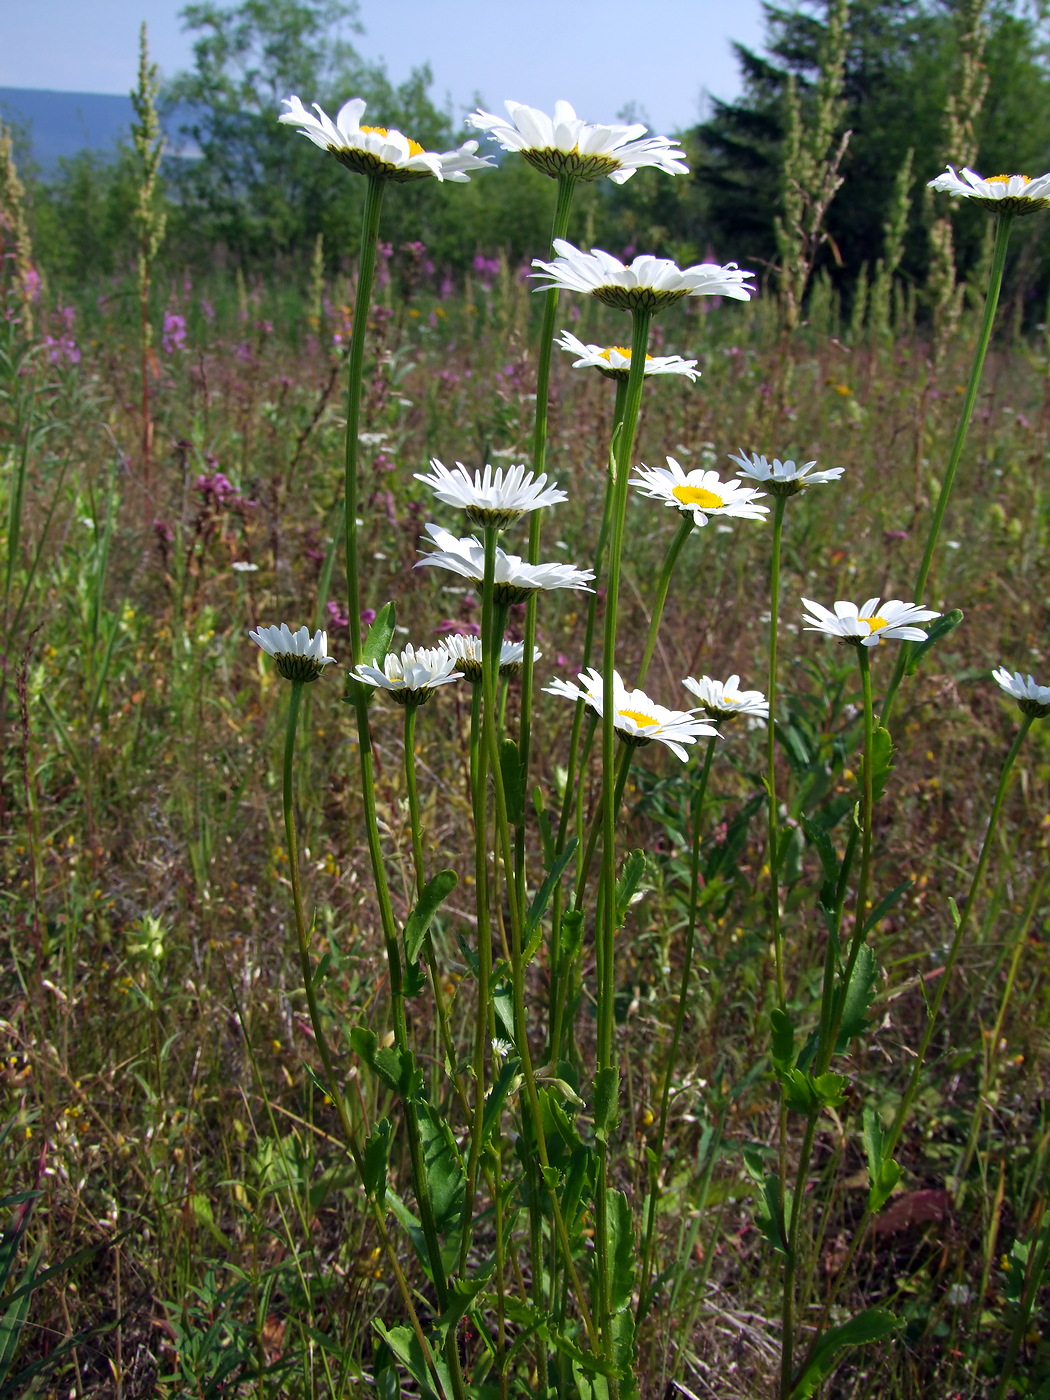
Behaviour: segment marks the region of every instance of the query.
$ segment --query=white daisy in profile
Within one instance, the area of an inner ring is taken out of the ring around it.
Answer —
[[[443,638],[441,644],[451,655],[456,666],[471,683],[480,683],[483,677],[482,666],[482,642],[480,638],[471,634],[456,633]],[[510,679],[520,674],[524,661],[524,642],[502,641],[500,653],[499,674],[503,679]],[[543,657],[540,648],[534,648],[534,662]]]
[[[573,363],[574,368],[585,367],[594,368],[607,377],[619,380],[629,377],[631,358],[631,348],[620,346],[603,347],[582,342],[569,331],[563,330],[554,343],[563,351],[577,356]],[[693,382],[701,376],[696,367],[697,359],[685,359],[680,356],[655,356],[646,354],[644,375],[667,374],[683,375]]]
[[[549,279],[540,290],[555,288],[592,295],[607,305],[621,309],[647,308],[656,311],[687,296],[720,295],[744,301],[750,300],[755,288],[746,284],[752,273],[738,269],[737,265],[700,264],[681,269],[672,261],[648,255],[637,255],[629,267],[610,254],[600,249],[584,252],[565,240],[556,239],[553,246],[557,255],[551,262],[533,259],[533,266],[539,269],[532,277]]]
[[[355,98],[342,105],[334,122],[317,103],[312,104],[316,116],[308,112],[297,95],[282,101],[287,110],[277,118],[281,123],[295,126],[299,132],[354,172],[402,182],[429,177],[457,182],[466,182],[471,171],[493,168],[491,159],[475,156],[479,142],[470,140],[456,150],[442,153],[428,152],[417,142],[394,129],[360,124],[366,105],[365,99]]]
[[[994,212],[1016,215],[1027,215],[1050,206],[1050,173],[1034,178],[1018,174],[983,178],[966,167],[959,174],[950,164],[944,173],[929,182],[929,187],[954,197],[967,198]]]
[[[614,672],[614,728],[619,737],[631,747],[640,747],[656,741],[665,745],[683,761],[687,761],[688,755],[684,746],[694,744],[699,736],[717,736],[718,732],[714,726],[696,718],[693,712],[672,710],[657,704],[640,689],[627,690],[618,672]],[[579,675],[580,686],[557,677],[544,689],[549,693],[585,703],[601,717],[604,709],[603,676],[592,667]]]
[[[431,462],[432,475],[416,473],[415,478],[430,487],[439,501],[463,509],[470,524],[482,527],[489,526],[505,529],[528,512],[561,503],[568,499],[567,494],[555,486],[548,486],[546,473],[537,478],[521,464],[495,468],[489,465],[471,474],[459,460],[451,471],[436,457]]]
[[[384,689],[396,703],[403,705],[418,705],[426,702],[437,688],[463,678],[463,672],[455,669],[455,660],[445,647],[416,648],[409,644],[399,653],[387,653],[381,669],[373,664],[359,663],[350,674],[363,684]]]
[[[642,167],[654,167],[668,174],[688,173],[684,152],[673,141],[661,136],[646,136],[647,128],[639,123],[623,126],[592,125],[581,121],[568,101],[556,101],[553,118],[540,110],[512,101],[504,102],[510,120],[479,109],[466,118],[470,127],[487,132],[504,150],[518,152],[532,167],[554,178],[565,175],[581,181],[592,181],[607,175],[613,183],[622,184]]]
[[[731,517],[745,519],[760,519],[769,514],[769,507],[756,503],[763,493],[734,481],[722,481],[714,470],[696,469],[686,472],[674,458],[667,456],[667,468],[651,468],[643,464],[636,467],[632,482],[646,496],[693,515],[694,525],[705,526],[711,518]]]
[[[743,716],[767,719],[769,714],[768,700],[762,692],[757,690],[742,690],[739,685],[740,677],[734,673],[724,682],[705,675],[698,679],[689,676],[683,680],[683,685],[700,701],[699,708],[709,717],[713,719]]]
[[[763,454],[729,454],[730,459],[740,467],[739,476],[762,483],[768,493],[774,496],[792,496],[815,484],[823,484],[839,479],[845,470],[841,467],[811,471],[816,465],[816,460],[798,465],[792,460],[782,461],[775,457],[771,464]]]
[[[1050,715],[1050,687],[1037,684],[1031,674],[1026,677],[1020,672],[1010,672],[1005,666],[992,671],[993,678],[1005,693],[1011,696],[1017,703],[1022,713],[1037,718],[1044,718]]]
[[[495,560],[494,597],[497,602],[511,605],[524,602],[538,591],[565,589],[593,591],[589,586],[594,578],[594,572],[559,563],[529,564],[497,547]],[[484,582],[484,547],[476,537],[458,538],[438,525],[428,524],[425,529],[428,540],[437,547],[422,557],[415,567],[437,566],[449,570],[477,584]]]
[[[881,602],[879,598],[871,598],[859,606],[849,601],[837,601],[832,612],[819,604],[803,598],[803,603],[808,612],[804,617],[805,630],[819,631],[856,645],[871,647],[889,639],[925,641],[928,633],[915,624],[939,617],[941,613],[896,599]]]
[[[312,635],[307,627],[303,626],[293,633],[285,623],[249,630],[249,636],[263,651],[274,658],[278,672],[283,678],[300,682],[314,682],[335,659],[327,654],[327,631],[319,630]]]

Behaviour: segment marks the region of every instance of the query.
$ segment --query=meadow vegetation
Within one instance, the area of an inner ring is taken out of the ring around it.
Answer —
[[[532,461],[540,317],[529,259],[548,255],[553,183],[509,161],[460,189],[430,181],[390,191],[367,316],[354,318],[355,263],[317,226],[276,270],[248,248],[181,260],[149,244],[154,191],[141,209],[138,271],[127,253],[100,276],[31,257],[32,217],[51,240],[54,192],[27,204],[5,164],[3,318],[0,322],[3,523],[2,1018],[1,1191],[10,1220],[0,1246],[0,1395],[219,1397],[438,1394],[448,1372],[413,1353],[405,1320],[406,1289],[437,1352],[452,1337],[471,1398],[541,1393],[590,1397],[1048,1397],[1048,1189],[1050,730],[1036,717],[1018,749],[1018,709],[989,677],[1000,664],[1050,682],[1045,582],[1050,553],[1050,321],[1032,301],[1040,259],[1015,255],[924,597],[931,610],[964,614],[901,683],[876,775],[858,649],[803,630],[802,599],[909,598],[953,444],[986,302],[989,216],[971,207],[950,215],[973,272],[901,278],[905,228],[926,195],[883,189],[881,265],[844,289],[818,226],[793,318],[782,260],[806,258],[806,213],[835,173],[843,98],[825,45],[826,147],[795,168],[799,234],[750,302],[687,297],[652,322],[650,353],[695,356],[703,377],[655,376],[646,385],[632,461],[731,473],[739,450],[844,468],[842,478],[792,498],[783,516],[772,897],[765,724],[726,723],[695,813],[703,741],[684,765],[657,743],[634,752],[620,811],[614,998],[603,1009],[597,933],[586,922],[575,962],[554,966],[549,937],[560,906],[541,904],[523,986],[547,1132],[563,1154],[544,1182],[564,1205],[586,1296],[596,1291],[596,1140],[609,1155],[609,1188],[632,1212],[613,1230],[618,1308],[638,1321],[623,1373],[597,1366],[537,1182],[511,990],[513,875],[491,835],[496,986],[479,1014],[472,700],[466,684],[441,687],[411,730],[381,689],[368,710],[379,834],[398,928],[420,899],[414,825],[430,872],[457,872],[429,928],[447,1034],[423,973],[408,1000],[417,1100],[376,1059],[391,1025],[390,961],[365,838],[360,753],[350,642],[395,600],[394,650],[482,626],[481,588],[416,563],[423,528],[441,509],[416,477],[434,457],[478,466]],[[768,678],[770,522],[713,518],[682,543],[647,674],[650,694],[686,709],[683,676]],[[568,786],[583,820],[601,807],[600,732],[578,779],[566,773],[574,709],[540,688],[583,668],[588,595],[564,590],[541,599],[526,829],[530,901],[555,865],[552,833]],[[615,384],[554,352],[545,469],[569,496],[544,522],[544,560],[594,564],[616,414]],[[280,621],[323,628],[339,665],[303,692],[294,770],[300,868],[317,996],[343,1102],[336,1105],[299,959],[281,782],[289,688],[247,632]],[[681,514],[634,496],[623,549],[616,664],[630,686],[644,658],[658,579]],[[430,199],[476,208],[506,176],[538,231],[527,248],[499,236],[455,259],[410,219]],[[347,361],[355,325],[366,336],[358,476],[362,615],[349,616],[342,544]],[[449,1304],[444,1310],[416,1211],[406,1109],[435,1104],[431,1184],[444,1198]],[[491,1019],[493,1153],[461,1256],[457,1227],[472,1120],[478,1015]],[[875,955],[847,1047],[824,1033],[824,995],[838,935]],[[623,312],[563,294],[557,325],[603,347],[625,343]],[[605,1014],[621,1076],[619,1119],[597,1124],[592,1078]],[[927,1030],[930,1046],[879,1198],[882,1152]],[[808,1106],[822,1038],[844,1079]],[[581,190],[580,230],[621,208],[589,186]],[[518,734],[520,680],[494,692],[504,732]],[[870,896],[842,907],[859,834]],[[885,695],[897,656],[890,642],[871,654],[876,698]],[[307,148],[348,203],[364,182]],[[1045,211],[1019,221],[1018,248],[1045,247]],[[371,1147],[366,1179],[347,1152],[346,1117]],[[665,1135],[659,1134],[664,1073],[681,1011]],[[649,1200],[657,1202],[651,1275],[641,1265]],[[692,981],[680,1002],[686,929],[696,926]],[[800,1162],[798,1238],[782,1239]],[[124,169],[141,198],[148,140]],[[690,904],[693,817],[699,820],[697,899]],[[509,640],[526,634],[521,604],[505,619]],[[795,1367],[781,1357],[785,1324],[796,1329]],[[1008,754],[998,825],[988,824]],[[598,578],[598,628],[610,604]]]

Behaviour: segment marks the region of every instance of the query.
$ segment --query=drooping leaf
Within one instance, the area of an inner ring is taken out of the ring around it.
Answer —
[[[913,882],[910,878],[902,882],[882,898],[876,905],[867,919],[864,928],[864,937],[877,926],[889,911],[912,886]]]
[[[418,959],[424,940],[441,905],[458,883],[458,878],[454,870],[443,870],[434,875],[425,885],[405,925],[404,938],[406,957],[410,964]]]
[[[808,1400],[832,1370],[839,1352],[845,1348],[879,1341],[892,1334],[901,1325],[900,1321],[886,1310],[874,1308],[864,1311],[846,1323],[830,1328],[818,1342],[808,1364],[793,1386],[791,1392],[791,1400]]]

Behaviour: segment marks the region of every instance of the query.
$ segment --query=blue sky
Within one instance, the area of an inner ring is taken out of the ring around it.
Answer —
[[[705,92],[730,98],[740,90],[730,41],[761,46],[761,0],[487,0],[361,0],[360,17],[365,31],[354,40],[364,57],[384,60],[393,79],[405,78],[413,66],[430,61],[434,74],[433,96],[441,103],[449,96],[456,110],[470,108],[477,93],[496,111],[506,97],[548,109],[559,96],[570,100],[587,121],[609,121],[628,103],[635,103],[657,131],[692,125],[702,112]],[[91,92],[126,93],[135,81],[138,23],[148,21],[152,53],[166,77],[191,63],[191,37],[183,32],[178,16],[183,0],[0,0],[0,86]]]

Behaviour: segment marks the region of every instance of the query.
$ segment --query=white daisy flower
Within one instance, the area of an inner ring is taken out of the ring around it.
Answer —
[[[929,187],[952,196],[972,199],[976,203],[995,212],[1016,215],[1026,215],[1050,206],[1050,173],[1034,178],[1022,175],[1001,175],[985,178],[964,167],[959,175],[950,164],[944,173],[929,182]]]
[[[892,599],[880,604],[880,598],[871,598],[860,606],[848,601],[836,601],[833,612],[803,597],[802,601],[807,611],[804,630],[820,631],[857,645],[873,647],[888,639],[925,641],[928,633],[914,624],[940,617],[940,613],[914,604]]]
[[[698,264],[680,270],[673,261],[640,254],[628,267],[618,259],[600,249],[584,252],[565,240],[556,239],[553,244],[557,257],[551,262],[533,259],[533,266],[541,270],[532,277],[549,279],[543,291],[551,287],[593,295],[607,305],[626,310],[641,307],[658,310],[687,296],[721,295],[747,302],[756,288],[744,285],[752,273],[739,270],[736,264]]]
[[[700,708],[712,719],[739,715],[767,719],[769,714],[768,700],[761,691],[739,689],[739,675],[733,674],[724,683],[705,675],[698,680],[692,677],[684,678],[683,685],[700,700]]]
[[[667,456],[668,468],[650,468],[643,464],[636,467],[633,482],[645,495],[685,512],[691,512],[696,526],[704,526],[713,517],[732,517],[746,519],[761,519],[769,513],[769,507],[755,503],[763,493],[734,481],[722,481],[716,471],[697,468],[686,473],[675,458]]]
[[[672,710],[655,703],[640,689],[627,690],[618,672],[614,672],[614,729],[621,739],[631,747],[641,747],[655,740],[665,745],[684,762],[688,757],[684,745],[694,744],[699,736],[717,736],[717,729],[705,721],[696,719],[693,712]],[[603,677],[593,667],[578,676],[581,686],[556,677],[545,692],[578,701],[582,700],[601,717],[603,713]]]
[[[567,501],[567,494],[554,486],[548,486],[546,473],[535,479],[523,464],[493,469],[489,464],[472,475],[462,463],[457,461],[454,470],[447,469],[441,461],[435,458],[431,460],[432,475],[416,473],[414,478],[431,487],[438,501],[463,509],[470,524],[478,526],[493,526],[504,529],[515,522],[525,513]]]
[[[258,571],[259,567],[255,562],[237,560],[232,562],[231,567],[234,572],[241,573],[253,573]]]
[[[563,564],[528,564],[516,555],[506,553],[497,547],[495,560],[494,597],[498,603],[514,604],[523,602],[540,590],[575,589],[590,592],[595,573]],[[425,528],[429,541],[438,547],[421,558],[415,567],[435,566],[447,569],[478,584],[484,581],[484,547],[476,537],[458,538],[437,525],[428,524]]]
[[[283,623],[262,627],[249,631],[250,638],[266,653],[274,658],[278,672],[282,677],[293,681],[312,682],[322,674],[326,666],[334,663],[335,659],[327,654],[327,631],[319,630],[312,635],[304,625],[294,633]]]
[[[360,124],[366,105],[365,99],[355,98],[343,104],[334,122],[317,103],[312,104],[316,117],[306,110],[298,96],[293,96],[282,101],[287,110],[277,118],[281,123],[293,125],[316,145],[330,153],[351,171],[401,182],[432,176],[442,181],[466,182],[471,171],[492,168],[491,159],[475,156],[479,142],[471,140],[456,150],[443,153],[427,152],[419,143],[396,130]]]
[[[640,124],[621,126],[590,125],[579,119],[568,101],[556,101],[553,119],[542,111],[508,100],[505,104],[510,120],[479,110],[467,117],[468,125],[488,133],[504,150],[517,152],[536,169],[554,178],[564,175],[583,181],[592,181],[607,175],[617,185],[626,182],[638,168],[653,166],[669,174],[688,173],[684,152],[672,141],[662,136],[646,136],[647,127]]]
[[[1050,687],[1037,684],[1030,673],[1026,679],[1021,672],[1011,672],[1004,666],[992,672],[993,678],[1004,692],[1016,700],[1022,713],[1037,718],[1044,718],[1050,715]]]
[[[577,356],[572,367],[594,367],[607,377],[615,379],[626,379],[629,375],[631,359],[631,348],[619,346],[603,347],[592,344],[585,344],[570,332],[563,330],[555,342],[558,348]],[[687,360],[677,355],[669,356],[655,356],[646,354],[644,375],[665,374],[686,375],[693,383],[701,374],[695,367],[697,363],[696,358]]]
[[[810,470],[817,464],[815,460],[799,465],[792,460],[782,461],[775,457],[771,464],[764,455],[741,453],[728,455],[741,469],[738,475],[753,480],[762,482],[769,493],[775,496],[788,496],[796,494],[815,484],[822,484],[836,480],[842,476],[844,469],[840,467],[815,471]]]
[[[444,637],[441,644],[450,654],[455,664],[467,679],[474,684],[482,681],[482,641],[478,636],[457,633]],[[519,674],[524,661],[524,642],[503,641],[501,645],[499,669],[499,675],[507,680]],[[543,657],[540,648],[534,648],[534,662]]]
[[[455,659],[445,647],[427,648],[415,648],[409,643],[401,653],[388,653],[384,659],[382,669],[373,664],[358,664],[350,674],[359,682],[386,690],[396,702],[402,705],[418,705],[426,702],[436,688],[463,678],[463,672],[455,669]]]

